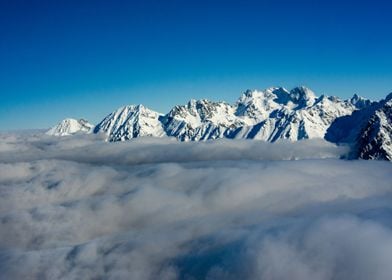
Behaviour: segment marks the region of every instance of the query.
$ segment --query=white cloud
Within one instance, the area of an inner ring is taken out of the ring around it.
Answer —
[[[38,135],[1,135],[0,142],[8,147],[0,150],[0,279],[86,279],[97,278],[122,279],[276,279],[386,279],[391,272],[387,263],[392,254],[392,214],[391,193],[392,165],[387,162],[338,160],[340,156],[347,153],[347,149],[321,141],[284,142],[271,144],[255,141],[215,141],[204,143],[181,143],[168,139],[140,139],[123,143],[102,143],[101,139],[94,136],[55,138]]]

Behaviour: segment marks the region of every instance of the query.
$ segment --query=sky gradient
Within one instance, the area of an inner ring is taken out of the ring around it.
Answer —
[[[85,118],[94,123],[121,105],[141,103],[159,112],[167,112],[174,104],[182,104],[191,98],[204,98],[234,102],[245,89],[252,88],[261,89],[272,86],[282,86],[289,88],[304,84],[319,94],[335,95],[347,98],[355,93],[374,99],[380,99],[392,90],[392,5],[386,1],[318,1],[314,0],[282,1],[217,1],[192,0],[130,1],[76,1],[72,0],[40,1],[1,0],[0,5],[0,130],[46,128],[66,117]]]

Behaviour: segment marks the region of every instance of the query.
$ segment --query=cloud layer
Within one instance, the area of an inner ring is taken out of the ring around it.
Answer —
[[[388,162],[364,161],[349,161],[338,159],[349,151],[344,147],[338,147],[322,141],[283,142],[272,144],[255,141],[213,141],[205,143],[181,143],[168,139],[142,139],[120,143],[105,143],[95,136],[52,138],[40,135],[7,134],[0,137],[0,279],[273,279],[389,279],[392,272],[389,262],[392,257],[392,165]]]

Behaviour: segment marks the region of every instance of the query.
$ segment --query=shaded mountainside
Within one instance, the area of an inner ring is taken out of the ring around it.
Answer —
[[[353,147],[352,156],[355,158],[392,160],[392,94],[389,94],[385,99],[378,102],[374,102],[369,106],[354,112],[350,115],[339,118],[336,119],[328,129],[325,139],[332,142],[339,143],[350,143]]]
[[[392,101],[388,101],[383,107],[376,111],[374,115],[370,118],[366,125],[362,130],[359,138],[357,143],[358,147],[358,157],[365,159],[377,159],[392,160]]]

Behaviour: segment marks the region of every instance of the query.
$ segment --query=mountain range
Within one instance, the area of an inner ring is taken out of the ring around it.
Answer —
[[[95,126],[84,120],[65,119],[48,131],[47,135],[62,136],[83,133],[103,134],[107,141],[124,141],[134,138],[146,136],[155,137],[174,137],[181,141],[201,141],[220,138],[241,139],[254,139],[274,142],[283,139],[294,141],[313,138],[323,138],[331,142],[348,144],[352,146],[352,152],[350,156],[354,158],[392,160],[392,93],[383,100],[376,102],[355,95],[351,98],[344,100],[334,96],[317,95],[307,87],[297,87],[290,90],[280,87],[272,87],[261,91],[255,90],[246,90],[234,104],[205,100],[190,100],[187,104],[174,106],[166,115],[156,112],[142,105],[130,105],[122,107],[109,114]]]

